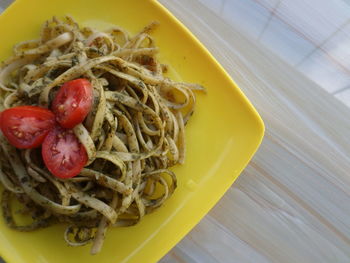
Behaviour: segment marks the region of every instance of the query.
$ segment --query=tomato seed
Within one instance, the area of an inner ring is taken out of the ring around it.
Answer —
[[[64,108],[65,108],[63,104],[62,104],[58,106],[58,111],[60,112],[64,112]]]

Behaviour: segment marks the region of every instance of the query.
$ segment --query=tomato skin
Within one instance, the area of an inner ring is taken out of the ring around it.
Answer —
[[[42,145],[42,156],[45,164],[48,169],[51,173],[57,177],[64,179],[73,177],[79,174],[82,168],[84,167],[88,160],[88,157],[84,146],[80,143],[78,139],[74,134],[72,130],[68,130],[61,127],[57,125],[48,133]]]
[[[0,117],[0,127],[2,132],[11,144],[17,148],[22,149],[27,149],[39,147],[50,130],[55,124],[55,116],[50,110],[43,108],[35,106],[19,106],[2,111]]]
[[[2,112],[0,112],[0,128],[1,130],[2,122]]]
[[[52,109],[56,116],[56,120],[59,122],[62,127],[67,128],[72,128],[83,121],[86,117],[90,111],[92,106],[93,100],[93,89],[91,83],[86,79],[74,79],[76,80],[69,81],[62,85],[52,103]]]

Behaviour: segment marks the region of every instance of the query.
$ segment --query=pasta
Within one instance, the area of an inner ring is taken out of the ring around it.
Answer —
[[[177,164],[183,164],[185,159],[185,133],[184,128],[194,111],[195,105],[194,91],[204,91],[203,86],[172,81],[164,76],[168,66],[159,63],[156,58],[158,50],[150,33],[158,24],[153,22],[131,38],[126,31],[118,27],[114,27],[104,32],[85,27],[81,28],[70,16],[61,19],[55,18],[46,22],[41,31],[40,39],[17,44],[13,50],[13,56],[2,64],[0,74],[0,104],[1,110],[21,105],[37,105],[48,108],[58,87],[69,80],[82,77],[90,80],[93,86],[94,97],[92,109],[83,123],[76,125],[73,131],[86,150],[88,157],[88,162],[79,175],[68,179],[62,179],[52,176],[43,164],[40,149],[15,149],[1,134],[0,180],[4,188],[1,202],[4,219],[8,226],[19,231],[31,231],[59,223],[68,224],[63,236],[70,246],[80,246],[92,242],[91,254],[96,254],[101,250],[106,230],[110,226],[131,226],[137,224],[143,216],[160,207],[173,193],[177,185],[176,175],[168,168]],[[11,199],[18,199],[24,206],[21,213],[28,214],[34,219],[30,225],[18,225],[13,215]]]

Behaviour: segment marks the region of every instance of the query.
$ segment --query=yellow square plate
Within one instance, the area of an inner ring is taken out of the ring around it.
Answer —
[[[178,177],[178,187],[173,196],[157,211],[145,217],[139,225],[133,227],[109,229],[101,254],[90,256],[88,247],[68,247],[63,240],[64,225],[56,226],[30,233],[21,233],[9,229],[0,220],[0,253],[7,262],[26,263],[44,262],[57,263],[97,262],[102,263],[131,262],[156,262],[195,226],[199,221],[219,199],[235,180],[256,151],[263,137],[264,125],[258,114],[234,82],[196,38],[168,11],[156,1],[148,0],[137,1],[121,0],[17,0],[0,17],[0,61],[10,56],[12,46],[18,42],[38,37],[41,24],[54,15],[61,16],[70,13],[80,24],[104,28],[112,24],[120,25],[131,33],[135,33],[148,23],[155,20],[160,21],[160,26],[153,35],[160,50],[159,60],[171,66],[170,76],[177,80],[202,84],[207,88],[208,94],[198,94],[196,111],[186,128],[187,156],[185,164],[173,169]]]

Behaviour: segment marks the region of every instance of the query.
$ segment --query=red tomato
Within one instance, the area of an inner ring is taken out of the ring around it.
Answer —
[[[69,178],[78,175],[87,162],[88,159],[86,151],[83,145],[82,145],[74,134],[72,130],[68,130],[63,128],[59,126],[57,126],[51,130],[46,137],[42,145],[42,156],[45,164],[48,169],[51,173],[57,177],[62,178]]]
[[[2,114],[2,112],[0,112],[0,128],[1,130],[2,122],[2,118],[1,120]]]
[[[55,117],[53,113],[49,110],[44,108],[33,106],[19,106],[4,110],[1,114],[1,129],[4,135],[8,140],[11,144],[17,148],[24,149],[34,148],[40,146],[50,129],[54,126],[55,122]]]
[[[76,79],[65,83],[59,90],[57,94],[52,103],[52,109],[56,116],[57,121],[65,128],[72,128],[83,121],[91,109],[93,100],[93,89],[91,83],[86,79]]]

